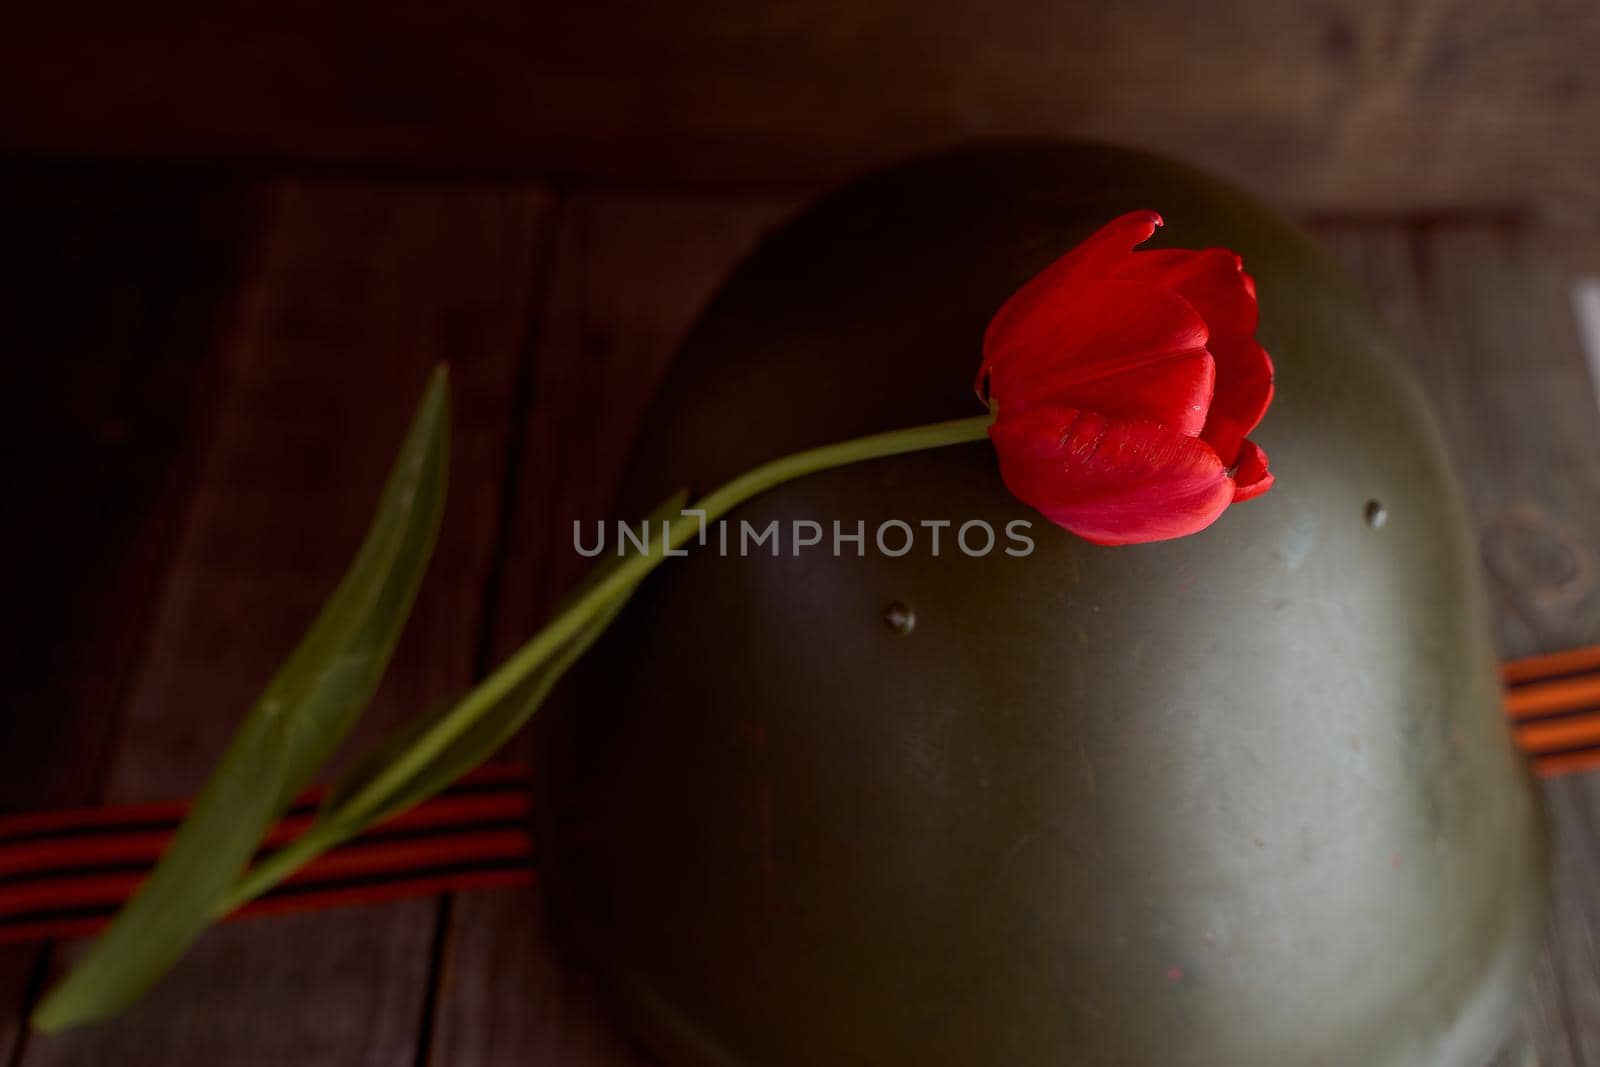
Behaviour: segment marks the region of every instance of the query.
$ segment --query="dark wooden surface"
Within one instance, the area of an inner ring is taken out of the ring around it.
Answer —
[[[188,791],[353,550],[391,451],[433,361],[451,361],[456,389],[451,499],[439,551],[393,673],[370,714],[369,731],[458,688],[529,631],[578,570],[567,544],[572,517],[603,517],[637,422],[682,331],[731,264],[795,204],[794,196],[352,180],[233,180],[116,173],[11,177],[0,202],[0,343],[5,346],[11,502],[0,534],[7,560],[1,625],[6,701],[0,720],[0,799],[5,811],[91,801],[165,798]],[[16,1021],[78,947],[0,951],[0,1063],[15,1066],[145,1063],[640,1066],[644,1061],[604,1018],[592,981],[551,954],[536,894],[500,892],[242,923],[215,931],[147,1001],[113,1025],[60,1038],[25,1037]],[[1508,656],[1600,641],[1600,414],[1568,303],[1569,272],[1546,254],[1543,235],[1500,217],[1464,215],[1437,222],[1317,220],[1315,226],[1373,288],[1408,341],[1434,396],[1468,490]],[[1578,777],[1547,787],[1560,832],[1559,895],[1552,940],[1530,985],[1521,1031],[1496,1067],[1600,1063],[1600,779]]]
[[[1068,134],[1148,146],[1208,165],[1281,202],[1323,209],[1455,208],[1540,201],[1556,213],[1600,211],[1599,7],[1581,0],[1321,0],[1317,4],[1168,0],[1093,4],[1030,0],[926,3],[922,0],[811,0],[792,2],[598,0],[580,5],[473,0],[450,4],[224,2],[130,8],[101,0],[60,0],[10,11],[0,38],[0,152],[130,159],[212,159],[341,168],[559,176],[636,183],[717,185],[834,180],[910,153],[973,137]]]

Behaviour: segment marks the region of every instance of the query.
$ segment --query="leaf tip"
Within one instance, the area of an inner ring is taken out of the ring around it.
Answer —
[[[436,404],[447,411],[450,392],[450,366],[446,361],[436,364],[430,376],[425,393],[424,406]]]
[[[63,1006],[60,995],[60,987],[58,986],[45,995],[29,1016],[29,1027],[33,1032],[45,1035],[55,1035],[77,1024],[82,1020],[75,1019],[69,1009]]]

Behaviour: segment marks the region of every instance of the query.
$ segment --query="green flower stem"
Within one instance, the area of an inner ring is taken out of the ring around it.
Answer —
[[[339,832],[339,827],[332,823],[315,823],[297,838],[272,853],[249,869],[239,880],[213,914],[219,920],[276,886],[308,863],[352,837],[355,833]]]
[[[986,414],[873,435],[796,453],[762,465],[734,479],[700,500],[695,507],[706,512],[706,523],[716,521],[737,506],[762,493],[799,477],[862,461],[985,439],[994,416]],[[688,538],[685,534],[671,544],[675,548]],[[698,528],[698,523],[690,521],[690,528]]]
[[[628,558],[551,621],[429,729],[425,750],[439,752],[524,679],[562,649],[617,596],[626,594],[661,562],[703,528],[755,496],[797,478],[857,462],[984,439],[993,416],[988,414],[873,435],[792,454],[751,469],[701,499],[692,510],[669,523],[665,538],[651,542],[648,551]],[[223,915],[268,890],[315,857],[364,829],[369,816],[380,809],[389,791],[427,766],[428,756],[415,748],[375,775],[327,820],[315,824],[297,839],[260,862],[241,879],[219,910]]]

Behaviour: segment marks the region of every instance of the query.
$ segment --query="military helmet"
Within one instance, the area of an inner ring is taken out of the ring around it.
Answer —
[[[1240,191],[1189,169],[1134,152],[1073,143],[990,143],[888,169],[825,198],[765,240],[717,295],[691,333],[645,425],[619,509],[636,516],[683,484],[703,490],[759,462],[808,446],[980,411],[971,388],[987,320],[1018,285],[1113,216],[1148,207],[1166,216],[1154,246],[1233,248],[1258,282],[1261,340],[1277,362],[1277,400],[1254,436],[1270,454],[1277,487],[1194,536],[1160,544],[1099,548],[1049,525],[1006,492],[986,442],[875,461],[794,481],[742,507],[732,519],[867,530],[865,551],[694,551],[655,573],[583,670],[574,707],[546,745],[540,855],[556,929],[602,974],[641,1041],[674,1067],[843,1065],[1159,1067],[1475,1067],[1489,1059],[1506,1027],[1542,929],[1548,863],[1542,810],[1505,724],[1473,539],[1438,430],[1401,352],[1362,291],[1311,239]],[[953,541],[955,527],[979,519],[997,530],[1031,519],[1031,554],[969,554]],[[903,556],[880,552],[871,532],[892,519],[945,532],[938,554],[924,536]]]

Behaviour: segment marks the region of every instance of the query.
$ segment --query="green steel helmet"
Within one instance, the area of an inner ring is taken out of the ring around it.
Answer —
[[[555,928],[605,978],[633,1032],[673,1067],[842,1065],[1160,1067],[1478,1067],[1503,1038],[1541,932],[1547,889],[1547,836],[1537,795],[1505,724],[1474,545],[1435,422],[1391,335],[1357,285],[1292,225],[1227,184],[1143,154],[1073,143],[992,143],[887,170],[825,198],[765,241],[715,298],[690,336],[645,426],[620,507],[635,516],[685,483],[701,490],[773,456],[850,437],[976,412],[971,385],[987,320],[1018,285],[1113,216],[1148,207],[1167,218],[1153,245],[1237,250],[1258,283],[1261,340],[1277,362],[1277,400],[1254,436],[1270,454],[1277,487],[1191,538],[1131,547],[1099,548],[1049,525],[1006,492],[987,442],[880,460],[796,480],[732,515],[756,529],[808,519],[829,531],[821,550],[699,548],[653,575],[581,674],[575,703],[547,736],[540,847]],[[1032,519],[1030,554],[964,552],[952,535],[973,519],[997,529]],[[880,551],[871,533],[892,520],[945,536],[937,554],[924,536],[903,556]],[[827,546],[834,522],[867,540]]]

